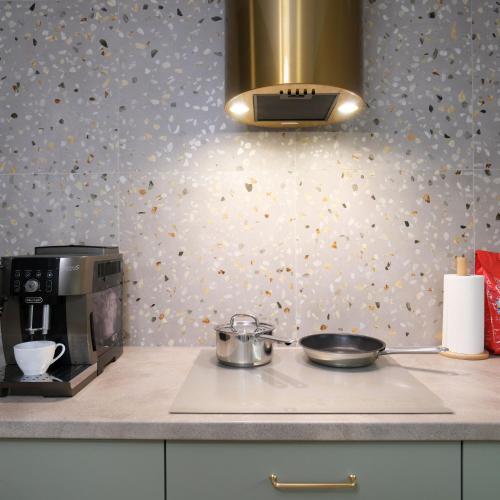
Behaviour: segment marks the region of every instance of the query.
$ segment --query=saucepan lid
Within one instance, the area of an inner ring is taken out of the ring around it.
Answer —
[[[256,336],[266,334],[272,334],[275,328],[274,326],[263,322],[262,323],[254,316],[247,314],[234,314],[231,318],[229,323],[215,326],[215,331],[233,335],[254,335]]]

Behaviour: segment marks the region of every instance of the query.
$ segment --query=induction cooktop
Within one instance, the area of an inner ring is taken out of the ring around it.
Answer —
[[[311,364],[301,349],[291,348],[274,349],[273,361],[269,365],[253,368],[234,368],[222,366],[218,363],[214,349],[203,350],[195,361],[171,408],[170,413],[226,414],[395,414],[452,413],[435,394],[390,356],[382,356],[373,365],[362,368],[335,368]]]

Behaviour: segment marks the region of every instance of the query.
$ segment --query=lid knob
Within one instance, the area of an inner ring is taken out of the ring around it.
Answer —
[[[253,322],[255,326],[254,332],[258,330],[259,326],[259,324],[258,319],[254,316],[247,314],[236,314],[231,317],[230,322],[230,328],[235,332],[237,332],[237,328],[235,326],[236,320],[239,318],[249,318],[254,321]],[[241,322],[245,325],[249,325],[248,319]]]

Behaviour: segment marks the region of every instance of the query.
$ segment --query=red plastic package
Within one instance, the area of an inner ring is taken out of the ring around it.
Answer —
[[[475,254],[476,255],[475,264],[475,274],[484,276],[485,284],[485,347],[491,352],[495,354],[500,354],[500,253],[490,252],[482,250],[478,250]]]

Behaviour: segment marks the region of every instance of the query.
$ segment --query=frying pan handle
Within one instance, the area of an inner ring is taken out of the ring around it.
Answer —
[[[448,351],[448,348],[440,346],[435,347],[420,347],[398,348],[387,348],[379,354],[437,354]]]

